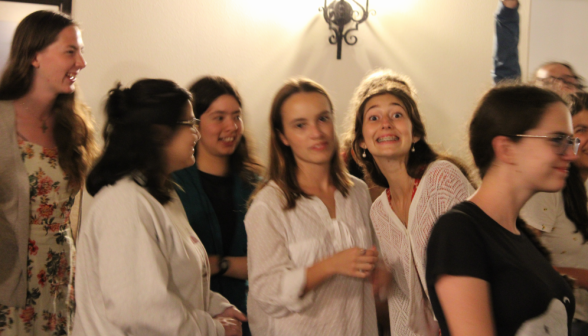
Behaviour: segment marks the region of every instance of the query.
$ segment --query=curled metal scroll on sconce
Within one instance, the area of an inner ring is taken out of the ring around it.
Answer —
[[[348,45],[355,45],[357,42],[357,37],[349,33],[354,31],[358,31],[358,25],[366,21],[370,13],[374,15],[376,14],[375,10],[369,10],[369,0],[366,0],[366,4],[365,9],[357,0],[352,0],[362,11],[354,10],[352,5],[348,2],[344,0],[334,0],[327,6],[327,0],[324,1],[324,6],[318,9],[323,12],[323,16],[333,34],[329,37],[329,41],[332,45],[337,44],[337,60],[341,59],[341,51],[343,39]],[[351,27],[345,30],[345,26],[349,24],[352,23]]]

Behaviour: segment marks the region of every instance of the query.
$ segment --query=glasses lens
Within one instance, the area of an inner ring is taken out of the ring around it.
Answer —
[[[572,142],[574,155],[577,155],[581,141],[579,138],[573,138],[571,142]]]

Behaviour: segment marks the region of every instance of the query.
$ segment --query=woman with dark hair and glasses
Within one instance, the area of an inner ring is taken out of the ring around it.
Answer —
[[[194,147],[200,136],[197,127],[198,121],[191,110],[190,93],[168,80],[146,79],[135,82],[130,88],[122,88],[120,84],[109,92],[106,107],[107,120],[104,132],[105,150],[88,177],[86,186],[94,201],[79,235],[76,285],[78,305],[73,335],[241,335],[241,321],[246,318],[222,296],[210,290],[211,267],[205,248],[190,226],[181,203],[174,189],[171,174],[194,164]]]
[[[530,86],[495,87],[483,97],[474,113],[469,130],[469,145],[482,180],[480,187],[469,200],[457,205],[438,220],[431,233],[427,250],[427,267],[426,274],[432,306],[444,336],[495,335],[569,335],[575,304],[572,289],[541,252],[534,235],[518,217],[520,209],[536,192],[557,192],[564,187],[570,164],[578,148],[578,139],[573,137],[571,116],[562,98],[553,92]]]
[[[177,191],[186,212],[190,224],[201,240],[209,256],[211,268],[211,288],[225,297],[241,311],[246,312],[246,304],[248,288],[247,279],[247,237],[244,224],[247,202],[261,173],[261,166],[252,155],[250,146],[244,134],[242,99],[235,87],[224,78],[216,76],[206,76],[195,82],[189,89],[193,98],[193,112],[201,121],[199,127],[201,138],[195,148],[196,164],[172,174],[179,187]],[[243,323],[243,335],[250,335],[248,324]]]
[[[87,66],[83,56],[83,43],[80,28],[68,15],[50,11],[38,11],[29,15],[20,22],[15,32],[8,61],[0,81],[0,335],[65,335],[71,332],[75,304],[73,290],[75,250],[71,224],[78,221],[71,215],[75,199],[80,196],[85,177],[97,150],[94,139],[93,127],[89,111],[76,94],[76,75]]]
[[[574,133],[581,141],[577,157],[570,166],[565,188],[561,192],[553,193],[538,193],[527,202],[521,212],[521,216],[535,231],[552,254],[552,263],[560,273],[566,274],[575,279],[576,288],[574,292],[576,300],[576,310],[572,327],[572,336],[588,335],[588,218],[587,199],[585,183],[588,177],[588,154],[585,147],[588,140],[588,93],[580,92],[571,96],[572,101],[570,105]]]

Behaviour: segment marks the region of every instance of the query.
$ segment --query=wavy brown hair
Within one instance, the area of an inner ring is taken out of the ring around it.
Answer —
[[[189,90],[192,95],[193,103],[193,111],[197,119],[202,115],[216,99],[223,95],[231,95],[242,109],[242,100],[240,95],[235,86],[226,79],[218,76],[206,76],[199,79],[190,86]],[[248,142],[246,134],[243,134],[239,143],[229,160],[229,165],[231,172],[238,174],[244,180],[252,184],[257,183],[259,178],[263,173],[263,168],[256,157],[252,154],[252,150],[250,142]],[[195,155],[197,150],[197,145],[195,148]]]
[[[390,70],[385,69],[375,71],[367,76],[360,84],[356,90],[352,99],[348,122],[348,127],[346,143],[350,147],[349,151],[354,159],[364,171],[364,175],[377,185],[385,188],[389,187],[387,179],[380,170],[374,158],[369,151],[365,151],[366,157],[359,155],[362,151],[360,144],[363,139],[362,131],[366,104],[372,97],[386,94],[390,94],[398,98],[402,103],[410,119],[412,126],[412,134],[420,138],[414,145],[414,152],[410,152],[406,166],[407,172],[410,177],[417,179],[421,178],[427,166],[431,163],[440,159],[449,161],[457,166],[469,180],[469,173],[465,166],[455,158],[437,153],[426,141],[426,131],[416,102],[414,98],[415,91],[408,77],[396,74]]]
[[[0,100],[16,100],[26,95],[31,88],[35,74],[32,62],[36,55],[54,42],[62,30],[68,27],[77,25],[70,17],[64,14],[50,11],[38,11],[29,15],[21,21],[15,32],[7,64],[0,80]],[[59,164],[68,177],[68,188],[75,190],[81,189],[86,174],[97,151],[94,135],[94,128],[88,107],[79,100],[75,92],[70,94],[59,94],[56,98],[51,111],[55,114],[54,138],[58,149]]]
[[[287,81],[280,89],[275,96],[272,103],[270,113],[270,161],[264,179],[258,186],[251,199],[271,181],[277,184],[283,193],[285,199],[284,210],[289,210],[294,208],[298,199],[302,197],[309,198],[310,196],[302,190],[298,182],[297,175],[298,167],[293,153],[291,147],[285,145],[280,138],[280,134],[284,134],[284,128],[282,114],[282,108],[287,99],[296,94],[301,93],[317,93],[323,95],[328,101],[333,114],[333,105],[331,100],[325,89],[319,84],[309,79],[300,78]],[[337,140],[330,163],[330,176],[336,189],[346,197],[353,183],[339,154],[339,145]]]

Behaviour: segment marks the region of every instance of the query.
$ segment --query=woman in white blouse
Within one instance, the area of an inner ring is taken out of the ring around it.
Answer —
[[[370,195],[364,182],[349,176],[338,154],[338,142],[334,128],[332,103],[324,88],[310,80],[298,79],[287,82],[275,96],[270,113],[270,159],[267,175],[257,190],[245,219],[248,241],[248,261],[250,290],[248,298],[248,315],[252,334],[257,336],[266,335],[320,335],[324,336],[357,335],[368,336],[377,335],[376,312],[369,277],[377,261],[377,254],[369,219]]]
[[[86,186],[89,193],[95,197],[92,207],[80,230],[78,248],[76,282],[77,313],[74,325],[73,335],[201,335],[222,336],[241,335],[241,322],[246,317],[233,307],[225,298],[210,290],[210,267],[205,249],[190,226],[170,178],[171,173],[194,164],[194,147],[200,135],[197,129],[198,122],[193,113],[188,92],[167,80],[143,79],[124,89],[119,86],[110,91],[106,105],[105,150],[88,177]]]
[[[473,191],[463,168],[452,159],[437,154],[425,140],[426,132],[416,103],[413,97],[414,91],[408,79],[387,70],[380,70],[366,77],[356,90],[352,102],[349,136],[354,158],[364,170],[366,176],[376,184],[387,189],[372,204],[370,215],[380,246],[381,259],[392,276],[392,284],[387,292],[385,285],[376,281],[374,285],[381,298],[387,296],[390,321],[391,335],[439,335],[439,328],[434,318],[428,297],[425,279],[426,248],[430,232],[437,218],[456,204],[466,199]]]

